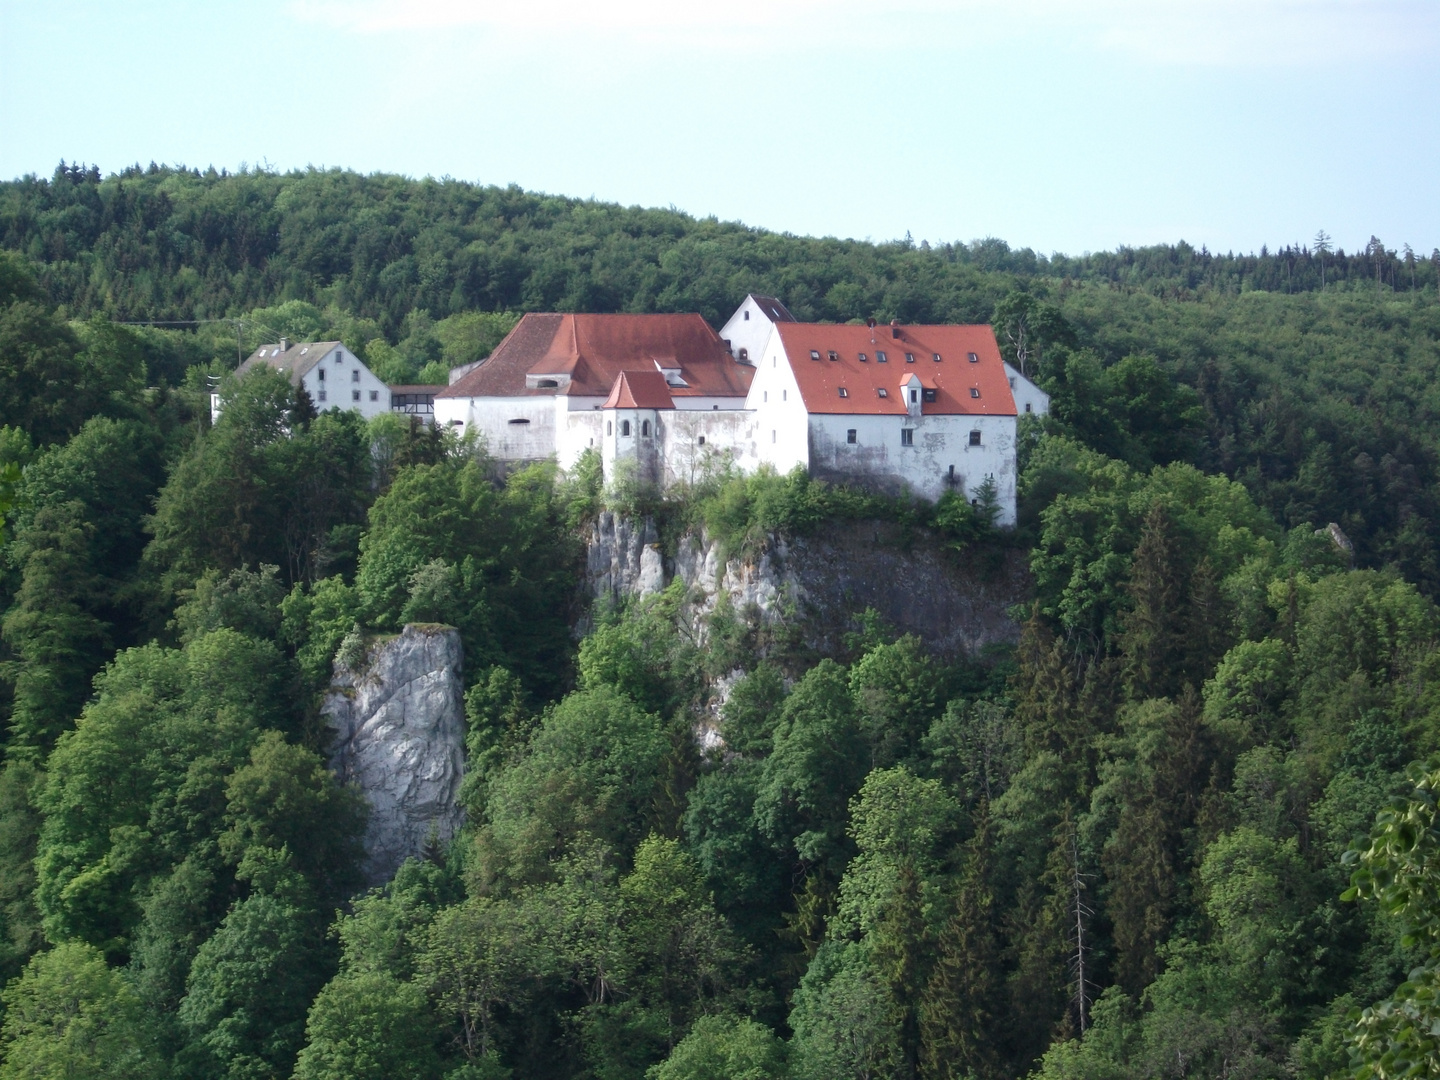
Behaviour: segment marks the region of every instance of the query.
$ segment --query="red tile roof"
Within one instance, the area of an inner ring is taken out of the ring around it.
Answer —
[[[667,392],[675,397],[745,397],[754,374],[753,369],[736,362],[713,329],[697,314],[622,315],[535,313],[525,315],[487,360],[441,392],[436,397],[507,397],[563,394],[604,398],[621,372],[675,370],[686,385],[669,387]],[[527,385],[527,375],[532,385],[542,377],[563,384],[552,388]]]
[[[603,408],[674,409],[674,404],[669,387],[663,374],[658,370],[642,371],[622,371],[616,378]]]
[[[992,328],[987,325],[879,325],[875,326],[781,323],[776,324],[808,412],[824,414],[904,414],[908,409],[899,387],[914,373],[925,389],[936,391],[936,401],[922,403],[922,414],[1015,415],[1017,411]],[[876,358],[881,351],[888,357],[884,364]],[[906,363],[906,353],[914,355],[914,363]],[[812,350],[820,355],[820,360],[811,360]],[[978,357],[975,363],[967,359],[972,352]]]

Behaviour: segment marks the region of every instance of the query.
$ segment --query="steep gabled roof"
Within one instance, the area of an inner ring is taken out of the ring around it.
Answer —
[[[712,328],[697,314],[622,315],[533,313],[525,315],[489,358],[436,396],[441,397],[500,397],[557,395],[605,397],[621,372],[648,371],[674,373],[667,390],[674,397],[745,397],[754,371],[736,362]],[[555,382],[555,386],[538,386],[541,380]]]
[[[674,409],[674,405],[671,390],[663,374],[659,370],[622,371],[616,378],[609,395],[602,408]]]
[[[919,378],[923,389],[935,391],[935,401],[922,403],[922,415],[1016,415],[1016,408],[992,328],[986,325],[927,325],[881,326],[778,323],[777,328],[808,412],[822,414],[905,414],[908,405],[898,390],[911,374]],[[906,363],[907,352],[915,357],[914,363]],[[877,357],[883,352],[887,359],[883,364]]]
[[[772,322],[796,322],[795,318],[784,304],[777,298],[765,295],[752,293],[748,295]]]
[[[343,343],[339,341],[294,343],[282,351],[280,343],[262,345],[238,367],[237,374],[241,376],[260,366],[268,366],[286,374],[292,385],[298,386],[306,374],[321,360]]]

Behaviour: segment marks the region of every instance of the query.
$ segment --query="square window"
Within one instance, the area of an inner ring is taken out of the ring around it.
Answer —
[[[888,358],[885,351],[877,351],[876,358],[877,362],[882,363],[888,363]]]
[[[319,389],[317,397],[318,397],[318,401],[323,402],[327,401],[327,392],[323,389]]]
[[[857,429],[847,429],[847,444],[857,444]]]
[[[837,351],[833,350],[829,350],[827,354],[828,358],[831,362],[837,362],[839,359],[839,355]]]
[[[970,395],[972,399],[978,399],[981,395],[980,391],[978,387],[971,387],[970,390]]]
[[[813,362],[822,359],[818,350],[812,349],[810,352],[810,358]]]
[[[914,363],[915,359],[914,354],[907,352],[905,355],[905,359],[907,363]]]
[[[867,354],[862,352],[858,354],[858,360],[863,363],[868,362]]]
[[[974,363],[978,363],[979,358],[977,353],[972,351],[967,354],[969,362]]]
[[[842,398],[848,398],[848,389],[842,386],[839,390],[839,396]]]
[[[373,402],[378,401],[378,390],[371,390],[369,393],[369,400]]]
[[[905,447],[913,446],[913,429],[906,428],[901,430],[901,445]]]
[[[977,430],[972,430],[969,434],[969,446],[981,446],[981,431]]]
[[[922,401],[929,403],[934,403],[937,399],[937,390],[927,388],[922,390]]]

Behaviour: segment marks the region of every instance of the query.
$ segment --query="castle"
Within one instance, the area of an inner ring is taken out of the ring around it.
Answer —
[[[588,449],[599,449],[607,477],[627,467],[642,481],[662,485],[695,480],[722,457],[747,472],[767,463],[783,474],[799,464],[816,477],[897,492],[907,489],[932,501],[949,490],[973,499],[981,484],[994,480],[1001,526],[1015,521],[1017,417],[1047,412],[1048,397],[1002,359],[993,331],[986,325],[800,324],[777,298],[751,294],[718,334],[697,314],[527,314],[487,359],[459,376],[434,398],[435,422],[482,436],[492,457],[512,463],[553,458],[568,468]]]

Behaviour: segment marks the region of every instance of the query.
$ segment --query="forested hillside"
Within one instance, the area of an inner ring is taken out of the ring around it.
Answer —
[[[1229,257],[1175,247],[1043,259],[998,243],[878,245],[783,236],[681,215],[393,176],[66,169],[0,186],[0,500],[5,508],[0,630],[4,765],[0,775],[0,1078],[82,1076],[332,1080],[1006,1078],[1299,1077],[1435,1075],[1440,757],[1439,286],[1436,257],[1298,249]],[[487,354],[522,310],[699,310],[717,324],[751,290],[780,294],[801,318],[994,321],[1006,351],[1053,394],[1054,415],[1025,429],[1019,529],[1000,534],[963,499],[928,506],[787,477],[714,474],[668,494],[605,483],[589,457],[568,476],[544,465],[502,477],[478,447],[400,423],[315,410],[278,375],[223,381],[226,409],[212,428],[203,387],[261,340],[338,335],[389,379],[418,378]],[[1020,546],[1035,580],[1016,650],[947,659],[860,610],[839,653],[820,656],[798,624],[777,628],[720,605],[696,633],[677,590],[581,619],[584,527],[604,508],[657,517],[667,542],[700,525],[737,557],[788,535],[888,519],[912,542],[980,566]],[[319,699],[334,658],[411,621],[457,626],[466,648],[466,829],[369,894],[358,893],[364,806],[327,771]],[[694,728],[717,705],[724,748],[702,752]]]

